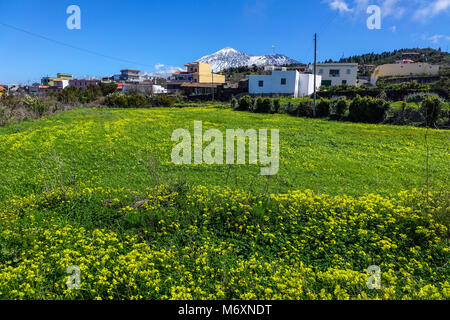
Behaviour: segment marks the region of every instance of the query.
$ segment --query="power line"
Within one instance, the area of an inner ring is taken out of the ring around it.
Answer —
[[[50,38],[42,35],[25,30],[8,24],[4,23],[0,21],[0,25],[29,35],[38,38],[66,47],[98,56],[112,60],[129,64],[150,67],[154,67],[149,65],[129,60],[119,58],[107,55],[100,53],[87,49],[79,47],[66,43],[56,40]]]

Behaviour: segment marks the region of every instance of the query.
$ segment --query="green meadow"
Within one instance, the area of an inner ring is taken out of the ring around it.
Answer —
[[[448,192],[450,131],[412,127],[350,123],[233,111],[226,108],[185,108],[121,109],[76,109],[38,120],[27,121],[0,128],[0,299],[104,299],[207,300],[350,299],[450,299],[449,197]],[[262,176],[258,165],[174,165],[171,160],[172,149],[177,143],[170,140],[175,129],[188,129],[193,136],[194,121],[203,121],[203,130],[215,128],[224,133],[228,129],[280,129],[280,166],[278,174],[272,177]],[[80,269],[80,287],[74,289],[69,269],[72,265]],[[366,270],[375,264],[381,272],[380,282],[373,283]]]
[[[266,189],[268,184],[271,192],[276,193],[292,190],[311,190],[319,194],[359,196],[370,193],[389,195],[404,190],[424,187],[427,179],[427,146],[425,142],[426,129],[398,126],[358,124],[296,118],[285,115],[262,115],[216,108],[188,108],[178,109],[78,109],[40,120],[24,122],[0,129],[0,201],[16,196],[24,196],[30,193],[41,193],[50,174],[60,174],[66,183],[77,185],[119,187],[138,189],[149,186],[151,177],[157,174],[161,180],[180,176],[193,185],[229,186],[233,188],[258,192]],[[179,128],[186,128],[193,134],[194,121],[202,121],[204,130],[216,128],[225,133],[225,129],[280,129],[280,169],[278,174],[270,179],[260,176],[260,166],[249,165],[235,166],[209,165],[176,166],[171,163],[171,150],[177,144],[171,141],[172,132]],[[450,132],[442,130],[430,130],[428,134],[429,164],[429,185],[434,189],[445,188],[450,171],[448,152]],[[156,166],[149,175],[149,162]],[[55,158],[61,163],[56,165]]]

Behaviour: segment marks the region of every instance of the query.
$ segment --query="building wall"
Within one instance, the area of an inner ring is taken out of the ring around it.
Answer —
[[[62,88],[63,89],[67,87],[68,85],[69,87],[69,80],[65,80],[59,79],[58,80],[54,80],[54,86],[57,86]]]
[[[299,81],[300,85],[299,88],[298,97],[304,97],[309,96],[314,93],[314,75],[310,74],[299,74]],[[317,74],[316,81],[316,90],[318,90],[321,86],[321,84],[322,76],[318,75]]]
[[[211,71],[211,67],[209,64],[201,63],[190,63],[185,65],[188,73],[174,73],[172,76],[175,81],[183,81],[197,83],[211,83],[213,82],[217,84],[221,84],[225,83],[225,76],[217,74],[213,74]]]
[[[249,80],[249,94],[270,94],[291,95],[295,97],[302,97],[311,95],[314,91],[314,76],[310,74],[301,74],[297,71],[273,71],[271,75],[252,75],[248,76]],[[317,75],[316,88],[320,88],[322,77]],[[259,87],[260,81],[263,81],[263,86]],[[282,79],[285,79],[285,84],[282,84]]]
[[[225,76],[222,75],[209,73],[210,74],[199,74],[197,79],[199,83],[212,83],[210,82],[217,83],[221,83],[219,84],[225,83]]]
[[[299,82],[298,71],[275,71],[270,75],[252,75],[248,76],[249,80],[249,94],[285,94],[289,95],[298,96]],[[281,84],[282,79],[286,80],[286,84]],[[261,81],[262,86],[259,85]]]
[[[440,65],[433,65],[426,63],[401,63],[399,64],[389,64],[381,65],[377,67],[372,75],[371,80],[372,85],[376,85],[377,80],[381,77],[390,76],[401,76],[414,75],[427,74],[436,75],[439,73]]]
[[[129,91],[127,90],[135,89],[143,93],[162,94],[167,93],[167,89],[159,85],[147,84],[141,84],[137,85],[131,84],[125,84],[127,85],[123,85],[122,90],[124,92]]]
[[[79,88],[87,88],[87,86],[92,85],[97,85],[102,81],[98,80],[94,80],[78,79],[74,79],[76,80],[71,80],[69,81],[69,85],[72,86]]]
[[[358,64],[354,63],[331,63],[327,64],[317,64],[317,75],[320,75],[322,78],[322,85],[340,86],[341,85],[346,84],[350,86],[356,86],[357,82]],[[329,71],[335,71],[338,70],[340,75],[334,77]],[[310,65],[310,70],[314,71],[314,65]]]

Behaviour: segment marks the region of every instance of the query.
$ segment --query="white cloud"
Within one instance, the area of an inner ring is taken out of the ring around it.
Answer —
[[[397,28],[396,26],[392,26],[391,28],[392,32],[396,32]]]
[[[441,40],[450,41],[450,36],[440,34],[438,35],[430,36],[425,38],[435,44],[439,43],[440,41]]]
[[[436,0],[426,6],[419,9],[414,13],[414,18],[423,22],[426,22],[426,20],[446,11],[450,8],[450,0]]]
[[[381,6],[381,12],[383,17],[392,16],[398,18],[402,17],[405,12],[405,8],[399,5],[399,2],[401,2],[401,0],[384,0]]]
[[[331,0],[333,1],[329,1],[329,5],[332,10],[337,10],[341,13],[346,12],[350,12],[354,10],[350,9],[348,4],[343,0]]]
[[[447,11],[450,11],[450,0],[381,0],[321,0],[332,10],[338,11],[341,13],[350,13],[356,17],[365,16],[367,8],[371,5],[378,5],[381,9],[381,13],[383,17],[390,17],[398,19],[407,16],[413,19],[425,21],[430,18]]]
[[[180,67],[174,66],[167,66],[163,64],[159,63],[155,65],[155,70],[152,72],[142,74],[143,78],[155,77],[166,78],[172,75],[173,73],[178,72],[185,71],[185,69]]]

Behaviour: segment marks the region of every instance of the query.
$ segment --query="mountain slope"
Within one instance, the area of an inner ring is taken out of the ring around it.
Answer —
[[[214,72],[218,72],[224,70],[228,68],[234,68],[244,66],[250,66],[255,65],[259,66],[268,65],[282,65],[299,64],[299,62],[288,57],[284,55],[278,54],[272,54],[261,56],[256,56],[252,55],[242,52],[236,50],[230,47],[227,47],[213,54],[202,57],[198,61],[203,63],[207,63],[211,65]]]

